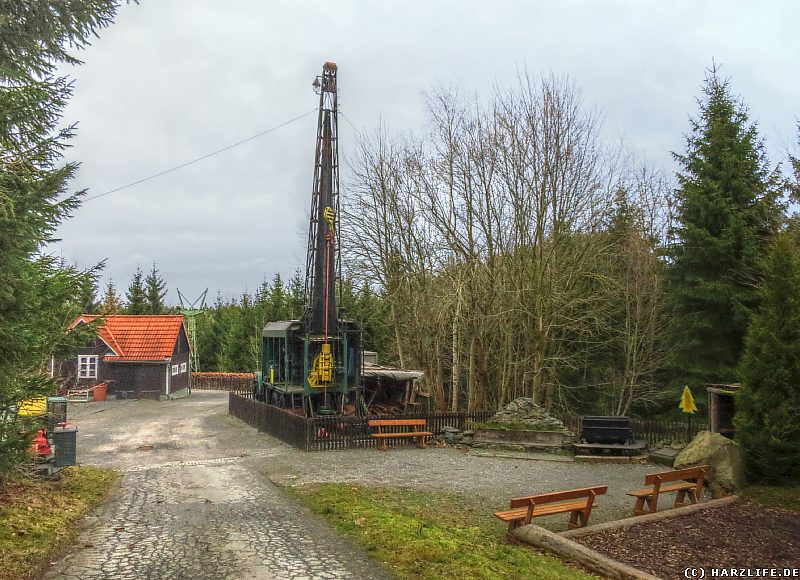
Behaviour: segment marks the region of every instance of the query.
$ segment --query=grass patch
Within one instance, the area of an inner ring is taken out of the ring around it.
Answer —
[[[516,578],[567,579],[592,578],[586,574],[568,566],[556,558],[542,555],[532,549],[507,543],[504,538],[505,525],[488,515],[472,512],[462,498],[448,495],[361,487],[344,484],[316,484],[287,488],[314,512],[323,516],[341,533],[361,546],[374,558],[384,563],[399,578],[438,580],[442,578],[475,579]]]
[[[756,485],[746,487],[741,495],[743,499],[772,508],[791,511],[796,513],[800,513],[800,486],[790,487],[772,487]]]
[[[118,477],[116,471],[87,466],[66,468],[63,472],[61,480],[55,482],[23,479],[9,479],[0,486],[0,580],[18,580],[37,578],[53,557],[69,545],[77,535],[77,528],[74,524],[94,507],[101,503],[111,486]]]

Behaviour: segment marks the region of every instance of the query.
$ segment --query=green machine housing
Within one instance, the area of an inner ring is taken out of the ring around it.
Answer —
[[[362,329],[356,321],[338,320],[338,333],[326,340],[331,344],[334,363],[334,380],[325,388],[313,387],[309,382],[313,359],[319,351],[324,338],[309,335],[305,330],[303,320],[269,322],[262,331],[262,371],[258,373],[255,388],[255,398],[278,407],[294,409],[310,416],[331,411],[342,414],[345,405],[351,404],[358,408],[362,406],[361,388],[362,362]]]

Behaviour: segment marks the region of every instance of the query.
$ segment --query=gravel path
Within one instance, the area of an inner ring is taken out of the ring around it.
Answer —
[[[394,448],[386,452],[369,449],[308,453],[295,449],[248,426],[227,415],[227,392],[196,391],[187,399],[172,401],[119,401],[70,405],[71,420],[79,426],[78,453],[79,462],[121,469],[124,477],[108,503],[86,521],[78,550],[55,563],[45,578],[387,578],[387,572],[282,491],[280,486],[320,482],[340,482],[461,494],[465,508],[478,514],[490,514],[505,507],[510,497],[607,483],[610,492],[599,499],[600,508],[592,512],[592,524],[632,515],[632,501],[624,492],[641,486],[645,474],[663,468],[634,464],[595,464],[486,457],[457,448]],[[566,529],[566,517],[558,516],[537,521],[554,530]]]
[[[79,426],[79,462],[118,468],[124,473],[109,502],[85,521],[77,550],[52,565],[45,579],[131,578],[231,579],[390,578],[378,565],[264,477],[263,468],[274,454],[284,454],[289,450],[273,440],[257,434],[227,415],[226,393],[196,393],[190,398],[177,401],[127,401],[73,405],[70,419]]]

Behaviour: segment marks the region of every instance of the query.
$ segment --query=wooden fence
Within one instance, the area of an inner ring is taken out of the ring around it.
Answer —
[[[686,422],[675,422],[633,418],[631,422],[632,435],[635,439],[644,440],[651,446],[664,442],[669,443],[675,442],[688,443],[701,431],[710,429],[708,424],[697,420],[692,422],[691,432]],[[581,417],[577,415],[567,415],[558,417],[573,434],[579,437],[581,430]]]
[[[308,418],[295,415],[270,405],[254,400],[251,394],[244,392],[239,393],[229,392],[229,413],[257,429],[298,448],[308,451],[316,451],[358,448],[373,448],[377,446],[376,439],[370,436],[369,420],[398,418],[394,416],[378,415],[360,417],[320,417]],[[486,420],[493,414],[490,412],[475,412],[471,413],[417,413],[405,415],[402,418],[426,419],[430,431],[437,434],[446,425],[462,430],[468,428],[470,422],[481,422]],[[407,437],[399,441],[390,441],[389,445],[408,445]]]
[[[196,372],[192,373],[193,389],[198,390],[215,390],[244,392],[245,391],[252,391],[255,373],[227,373],[205,372]]]
[[[302,450],[313,451],[359,448],[373,448],[377,446],[376,439],[370,436],[369,420],[398,418],[394,416],[378,415],[360,417],[320,417],[308,418],[290,413],[279,408],[254,400],[251,388],[229,391],[229,413],[251,426]],[[709,429],[704,423],[693,424],[690,434],[686,423],[632,419],[631,424],[634,438],[646,441],[649,445],[676,441],[686,443],[702,430]],[[494,412],[484,411],[466,413],[416,413],[404,415],[403,418],[426,419],[430,432],[439,433],[443,427],[450,426],[462,430],[468,429],[473,422],[486,422]],[[559,418],[574,435],[580,435],[582,417],[571,415]],[[406,445],[412,442],[405,438],[397,441],[388,440],[390,446]]]

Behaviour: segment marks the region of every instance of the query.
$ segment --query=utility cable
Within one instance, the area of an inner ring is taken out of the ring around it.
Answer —
[[[319,110],[315,107],[307,112],[282,123],[227,146],[176,166],[116,188],[97,195],[87,197],[82,200],[84,202],[93,200],[134,186],[161,176],[178,170],[226,151],[277,130],[293,123]]]
[[[355,132],[359,138],[363,138],[363,133],[357,128],[343,112],[339,108],[338,114],[342,116]]]

